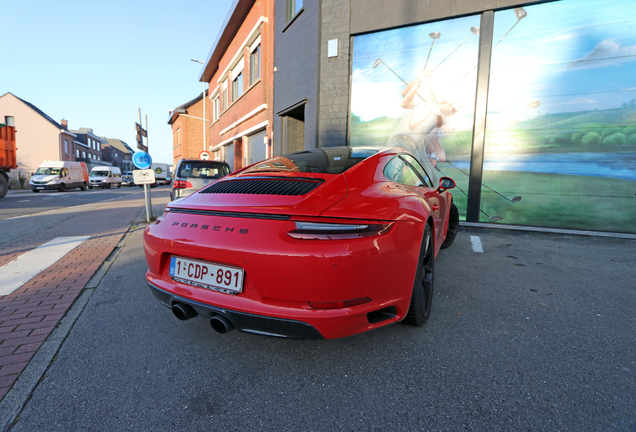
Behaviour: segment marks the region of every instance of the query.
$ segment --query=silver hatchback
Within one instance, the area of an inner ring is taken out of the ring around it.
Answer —
[[[231,173],[230,168],[227,162],[192,159],[182,159],[178,164],[171,186],[170,199],[175,200],[185,197],[197,191],[207,185]]]

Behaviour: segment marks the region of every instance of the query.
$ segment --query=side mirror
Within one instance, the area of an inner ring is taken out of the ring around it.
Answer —
[[[442,177],[441,179],[440,177],[440,182],[438,190],[439,191],[441,192],[445,190],[455,188],[456,184],[454,180],[448,177]]]

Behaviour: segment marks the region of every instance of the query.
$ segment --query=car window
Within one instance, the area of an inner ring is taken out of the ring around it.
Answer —
[[[424,185],[423,181],[417,174],[414,169],[399,156],[395,156],[385,167],[384,172],[385,177],[390,180],[399,183],[411,186],[419,186]]]
[[[223,164],[213,163],[215,164],[207,163],[204,161],[198,162],[194,161],[192,162],[184,162],[180,164],[178,174],[177,172],[177,177],[188,178],[217,179],[229,174],[229,170],[227,166]]]
[[[404,155],[399,156],[403,159],[419,174],[421,178],[425,185],[429,187],[433,187],[433,184],[429,176],[418,160],[412,156],[404,154]]]

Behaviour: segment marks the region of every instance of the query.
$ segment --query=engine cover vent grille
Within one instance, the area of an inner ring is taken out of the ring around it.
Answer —
[[[308,193],[320,185],[323,181],[307,180],[273,179],[259,179],[241,179],[221,181],[216,182],[207,188],[198,193],[233,194],[281,195],[287,195],[292,196],[303,195]]]

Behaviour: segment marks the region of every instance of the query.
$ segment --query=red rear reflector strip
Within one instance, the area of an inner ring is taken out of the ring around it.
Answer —
[[[174,183],[174,188],[176,189],[180,189],[192,187],[192,184],[188,181],[179,180],[175,180]]]

